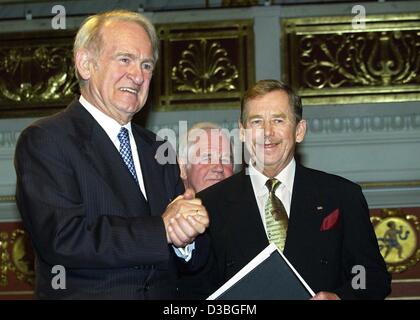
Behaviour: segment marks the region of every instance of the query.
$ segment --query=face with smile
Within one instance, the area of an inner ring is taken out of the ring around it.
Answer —
[[[76,65],[81,76],[86,83],[81,88],[82,94],[90,103],[121,124],[127,123],[144,105],[147,99],[154,66],[152,44],[145,30],[135,22],[127,21],[110,20],[101,27],[101,45],[98,53],[87,49],[80,49],[76,54]]]
[[[305,119],[296,124],[295,116],[290,105],[288,96],[286,92],[281,90],[275,90],[252,99],[248,101],[245,107],[246,116],[244,124],[240,123],[241,134],[241,138],[249,152],[256,168],[268,177],[274,177],[284,169],[293,158],[296,144],[302,142],[304,138],[306,130],[306,124]]]
[[[181,177],[184,181],[184,185],[193,189],[198,192],[226,178],[230,177],[233,173],[233,164],[231,158],[231,150],[229,141],[225,136],[214,130],[199,130],[204,134],[200,134],[197,138],[196,143],[192,145],[188,153],[188,164],[181,164]]]

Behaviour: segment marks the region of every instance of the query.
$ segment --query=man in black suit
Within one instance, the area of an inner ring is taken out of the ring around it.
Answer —
[[[229,177],[233,174],[233,154],[232,145],[230,138],[222,128],[215,123],[207,122],[199,122],[190,128],[185,135],[180,138],[178,156],[181,176],[185,188],[192,188],[195,192],[199,192]],[[182,299],[195,299],[200,298],[200,295],[196,296],[195,289],[195,284],[197,280],[201,281],[201,271],[196,269],[197,277],[191,272],[186,273],[181,270],[179,278],[179,282],[178,291]]]
[[[368,206],[359,186],[343,178],[300,166],[294,159],[296,143],[303,142],[306,130],[306,122],[302,118],[301,101],[286,84],[274,80],[263,80],[258,82],[246,92],[242,103],[240,127],[242,139],[250,156],[249,168],[209,188],[198,194],[209,213],[211,219],[210,230],[212,249],[211,267],[197,286],[207,283],[207,288],[202,292],[204,296],[211,293],[234,275],[271,242],[275,243],[316,293],[314,299],[383,299],[390,293],[390,277],[378,248],[377,241],[369,217]],[[365,277],[352,281],[361,271],[360,266],[365,270]],[[213,285],[208,284],[213,279]]]
[[[74,58],[82,95],[61,113],[36,122],[23,131],[16,146],[17,202],[26,229],[32,241],[36,256],[36,297],[41,298],[70,299],[167,299],[176,297],[176,274],[178,268],[194,269],[205,262],[206,255],[199,250],[201,244],[195,237],[204,232],[209,222],[206,210],[191,190],[184,190],[174,152],[171,164],[159,158],[159,148],[168,149],[155,135],[131,122],[132,117],[145,105],[154,66],[158,57],[158,41],[154,27],[145,17],[137,13],[121,10],[91,16],[83,23],[75,39]],[[66,274],[55,274],[55,265],[63,266]]]

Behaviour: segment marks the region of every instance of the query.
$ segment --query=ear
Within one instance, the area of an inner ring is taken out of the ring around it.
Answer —
[[[180,171],[180,176],[183,182],[185,189],[189,188],[189,182],[187,178],[187,171],[186,164],[179,163]]]
[[[80,49],[76,52],[75,61],[76,67],[80,76],[81,76],[83,80],[87,80],[90,79],[91,75],[90,64],[90,53],[88,50],[84,49]]]
[[[238,126],[240,130],[239,134],[241,142],[243,142],[244,144],[245,140],[245,128],[244,128],[242,123],[239,119],[238,124]]]
[[[296,141],[297,143],[301,143],[304,139],[306,133],[307,127],[307,125],[306,120],[302,120],[297,124],[296,128],[296,132],[295,133],[296,137]]]
[[[180,163],[179,164],[180,172],[180,176],[182,180],[186,181],[187,179],[186,164]]]

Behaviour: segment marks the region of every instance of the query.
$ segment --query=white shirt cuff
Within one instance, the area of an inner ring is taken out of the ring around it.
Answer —
[[[183,248],[180,248],[173,246],[175,253],[178,257],[183,259],[186,261],[184,262],[189,262],[192,256],[192,253],[195,248],[195,242],[191,242],[193,243],[189,244]]]

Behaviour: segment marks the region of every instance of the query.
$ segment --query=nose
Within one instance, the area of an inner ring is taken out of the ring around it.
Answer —
[[[273,130],[272,125],[270,122],[266,122],[264,125],[264,136],[267,137],[272,135],[273,134]]]
[[[128,75],[127,75],[129,79],[135,83],[135,84],[140,86],[143,83],[144,79],[144,71],[141,66],[137,64],[133,64],[131,68],[129,70]]]
[[[215,172],[222,173],[224,170],[224,168],[220,159],[217,163],[213,164],[212,169]]]

